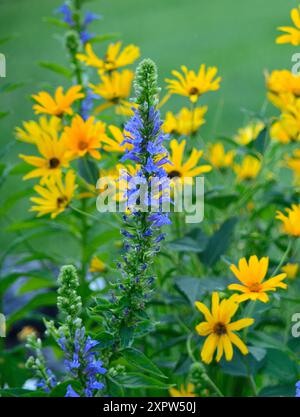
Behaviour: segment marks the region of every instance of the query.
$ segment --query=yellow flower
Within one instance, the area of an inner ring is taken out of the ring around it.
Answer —
[[[35,167],[37,167],[31,171],[22,178],[25,180],[39,177],[43,178],[41,180],[42,184],[46,178],[53,176],[60,176],[62,171],[62,167],[68,167],[71,158],[69,153],[67,149],[65,140],[61,139],[53,138],[45,134],[43,138],[36,141],[36,145],[41,157],[35,156],[29,156],[21,154],[18,156],[22,159],[27,163]]]
[[[48,114],[56,116],[62,116],[63,114],[67,114],[72,115],[73,113],[71,106],[76,100],[84,97],[84,95],[81,91],[82,87],[79,85],[75,85],[68,89],[64,95],[63,91],[63,87],[58,87],[53,98],[48,92],[42,91],[36,95],[32,95],[32,98],[38,103],[33,106],[36,114],[42,114],[40,113]]]
[[[188,383],[187,386],[187,388],[182,384],[179,389],[171,388],[169,390],[170,396],[173,397],[196,397],[196,394],[194,394],[195,387],[192,383]]]
[[[249,123],[248,125],[242,128],[238,129],[238,133],[234,136],[235,141],[241,145],[246,145],[258,138],[259,133],[263,130],[265,126],[263,122],[259,121],[255,122]]]
[[[299,140],[299,133],[297,120],[293,116],[289,114],[282,114],[280,119],[274,123],[272,125],[270,129],[270,136],[272,140],[276,140],[283,144],[287,144],[293,141]]]
[[[269,301],[267,291],[276,291],[276,288],[281,288],[286,289],[288,285],[282,282],[286,277],[285,273],[277,275],[263,282],[268,270],[269,261],[269,257],[264,257],[259,260],[256,256],[251,256],[248,263],[245,257],[241,259],[240,258],[238,268],[234,265],[230,266],[231,271],[242,284],[230,284],[227,289],[241,292],[244,294],[234,296],[237,302],[242,302],[249,299],[262,301],[264,303]]]
[[[198,107],[193,110],[189,110],[189,109],[185,107],[181,109],[179,113],[175,115],[171,112],[167,112],[165,120],[162,127],[165,133],[176,133],[180,135],[186,135],[188,136],[198,131],[199,127],[205,123],[204,115],[207,111],[207,106],[201,106],[203,107]]]
[[[16,135],[17,139],[21,140],[21,141],[34,144],[44,139],[45,136],[53,138],[57,140],[58,134],[61,130],[62,124],[60,118],[53,116],[49,119],[45,116],[41,116],[38,122],[31,120],[32,121],[23,122],[23,129],[19,127],[16,128]]]
[[[90,185],[89,186],[92,192],[86,195],[88,197],[92,197],[105,191],[105,192],[110,191],[113,199],[120,202],[125,200],[124,195],[125,192],[128,188],[128,183],[124,178],[126,173],[132,176],[136,175],[136,172],[140,169],[140,165],[130,165],[117,164],[114,168],[107,170],[101,170],[99,177],[99,182],[97,183],[97,187]]]
[[[250,155],[246,155],[242,161],[241,164],[235,164],[234,166],[234,170],[237,176],[238,181],[249,180],[256,178],[261,168],[261,161],[260,161],[256,158]]]
[[[117,106],[117,111],[119,111],[118,107],[123,108],[125,105],[125,109],[130,110],[130,104],[127,100],[130,94],[132,81],[134,76],[133,72],[129,70],[124,70],[121,72],[113,72],[110,74],[102,74],[99,71],[100,80],[101,78],[102,83],[97,85],[90,84],[90,86],[96,94],[103,98],[106,102],[101,105],[97,107],[96,112],[100,112],[109,107],[113,106]]]
[[[89,154],[96,159],[100,159],[101,157],[99,150],[102,137],[105,135],[105,123],[98,121],[95,122],[95,117],[89,117],[85,122],[81,116],[77,115],[72,119],[72,123],[70,127],[65,127],[62,137],[65,140],[67,148],[70,150],[72,156],[77,157],[82,157],[87,154]]]
[[[235,155],[235,151],[233,150],[226,152],[222,143],[218,143],[211,145],[211,146],[209,150],[209,161],[215,168],[222,169],[232,166],[234,157]]]
[[[293,204],[290,208],[286,208],[287,215],[286,215],[279,211],[277,211],[277,215],[276,218],[283,222],[283,230],[286,234],[297,237],[300,237],[300,204],[296,205],[297,204]]]
[[[94,256],[91,261],[91,262],[89,270],[91,272],[104,272],[106,269],[106,265],[98,256]]]
[[[168,163],[164,165],[164,168],[171,179],[175,179],[181,181],[185,178],[190,179],[191,177],[195,177],[207,172],[210,172],[212,168],[210,165],[199,165],[199,159],[203,156],[203,151],[193,148],[191,154],[187,160],[183,163],[184,152],[186,144],[186,140],[182,140],[180,144],[176,139],[170,141],[171,152],[169,158],[169,159],[172,164]]]
[[[299,9],[295,8],[293,8],[290,13],[291,19],[295,27],[285,26],[279,27],[278,30],[279,30],[286,33],[277,37],[276,42],[278,44],[284,44],[289,43],[293,45],[293,46],[297,46],[300,45],[300,13]]]
[[[116,70],[121,67],[123,67],[133,63],[140,55],[140,51],[138,47],[132,44],[127,46],[121,51],[122,42],[118,41],[120,42],[113,43],[108,46],[104,59],[99,58],[95,53],[92,48],[91,44],[87,43],[85,49],[86,54],[77,54],[77,58],[81,61],[86,63],[86,65],[98,68],[102,72],[108,72]]]
[[[238,304],[231,299],[223,299],[219,304],[219,296],[217,292],[212,293],[212,301],[211,312],[204,303],[197,301],[196,300],[195,305],[204,316],[206,320],[197,325],[195,329],[200,336],[208,336],[205,341],[201,353],[201,357],[202,361],[208,364],[211,363],[214,354],[217,348],[216,362],[217,360],[219,362],[224,353],[227,361],[231,361],[233,357],[233,348],[232,344],[236,346],[244,355],[248,354],[248,349],[244,343],[235,332],[253,324],[254,320],[251,318],[244,318],[233,322],[231,321],[238,308]]]
[[[28,336],[33,335],[38,336],[39,334],[38,330],[35,328],[29,325],[25,325],[17,334],[17,338],[20,342],[24,342],[27,340]]]
[[[124,142],[125,136],[125,131],[123,134],[122,130],[117,127],[113,125],[109,125],[108,128],[109,132],[110,132],[112,137],[111,137],[107,135],[102,136],[101,140],[102,146],[103,149],[108,152],[118,152],[122,153],[127,149],[133,148],[132,147],[132,145],[128,144],[122,145],[123,140]],[[130,134],[126,132],[127,137]]]
[[[220,85],[221,77],[214,78],[217,73],[217,67],[210,67],[206,68],[205,64],[202,64],[199,68],[198,74],[192,70],[188,70],[186,66],[181,66],[182,74],[178,71],[174,70],[172,71],[172,75],[178,79],[166,79],[167,84],[168,82],[167,88],[171,94],[177,94],[188,97],[192,103],[196,103],[199,97],[205,93],[209,91],[215,91],[219,89]]]
[[[287,70],[274,70],[270,74],[266,73],[266,85],[268,90],[273,93],[278,94],[292,93],[294,95],[300,97],[300,75],[294,75],[291,71]]]
[[[61,176],[56,178],[52,177],[46,180],[45,181],[45,186],[37,185],[33,189],[41,196],[37,197],[32,197],[30,200],[37,205],[31,207],[30,211],[34,211],[38,212],[37,216],[39,217],[43,215],[50,214],[52,219],[64,211],[71,201],[74,194],[76,188],[75,181],[75,174],[73,170],[69,170],[66,175],[64,184]]]
[[[294,279],[297,275],[299,268],[299,264],[297,263],[287,263],[286,265],[281,268],[281,269],[285,274],[286,272],[287,278],[292,279]]]

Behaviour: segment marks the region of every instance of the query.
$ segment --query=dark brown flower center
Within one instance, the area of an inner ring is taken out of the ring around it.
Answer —
[[[64,205],[66,205],[64,204],[68,201],[67,197],[63,196],[62,197],[58,197],[57,200],[57,207],[59,208]]]
[[[179,171],[175,170],[172,171],[168,173],[168,177],[172,179],[172,178],[181,177],[181,173]]]
[[[50,159],[49,162],[49,167],[50,169],[54,169],[58,167],[60,164],[60,160],[58,158],[54,157]]]
[[[249,286],[249,290],[252,292],[260,292],[261,288],[261,287],[260,283],[254,283]]]
[[[199,95],[199,91],[197,87],[192,87],[189,91],[189,95]]]
[[[217,323],[216,323],[213,329],[213,332],[218,335],[220,336],[226,334],[227,332],[226,326],[223,323],[219,322]]]
[[[78,146],[79,150],[83,150],[87,149],[88,145],[89,144],[85,141],[83,140],[80,140],[78,144]]]

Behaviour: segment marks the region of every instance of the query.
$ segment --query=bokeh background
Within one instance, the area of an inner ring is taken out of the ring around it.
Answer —
[[[209,107],[206,124],[202,129],[202,136],[210,141],[222,136],[230,136],[242,125],[246,122],[250,112],[258,113],[265,104],[264,70],[292,68],[291,58],[296,49],[287,45],[281,46],[275,45],[276,28],[289,22],[289,9],[298,4],[296,0],[255,0],[249,1],[231,0],[95,0],[87,3],[88,9],[103,16],[102,20],[94,23],[93,30],[96,34],[117,33],[125,44],[132,43],[137,44],[141,49],[143,57],[150,57],[158,63],[161,86],[172,69],[184,64],[193,69],[197,69],[201,63],[216,65],[223,80],[220,90],[205,97],[205,102]],[[42,89],[66,83],[64,78],[40,67],[38,63],[42,60],[66,65],[66,56],[64,48],[63,31],[46,22],[45,17],[55,16],[53,11],[62,4],[62,0],[0,0],[0,39],[12,36],[10,41],[0,45],[0,52],[5,54],[7,61],[7,79],[0,79],[0,87],[8,83],[20,83],[21,87],[6,94],[0,94],[0,111],[9,111],[9,115],[1,120],[1,146],[2,152],[9,145],[9,151],[0,153],[6,162],[14,163],[18,160],[17,155],[22,149],[22,145],[14,146],[14,127],[32,118],[30,95]],[[23,186],[20,175],[8,179],[2,188],[0,204],[9,196],[21,190]],[[11,212],[11,219],[25,218],[29,202],[14,206]],[[95,50],[100,54],[105,51],[106,43],[95,44]],[[167,107],[176,109],[177,101],[172,98]],[[4,246],[9,238],[3,233],[0,243]],[[7,225],[8,219],[2,219],[1,226]],[[266,112],[273,111],[270,105]]]

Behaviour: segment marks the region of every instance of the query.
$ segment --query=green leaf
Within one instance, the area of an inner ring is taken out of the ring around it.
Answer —
[[[201,260],[204,264],[208,266],[212,266],[220,259],[221,255],[225,254],[232,240],[232,236],[234,232],[234,229],[237,223],[238,219],[236,216],[225,221],[221,226],[218,231],[217,231],[211,236],[205,249],[199,256]]]
[[[0,296],[2,296],[7,289],[22,276],[24,276],[24,273],[14,273],[0,278]]]
[[[143,374],[135,373],[128,373],[125,375],[119,375],[114,378],[116,382],[124,387],[129,388],[149,388],[164,389],[168,389],[169,386],[161,381],[152,377],[147,376]]]
[[[15,193],[4,202],[0,208],[0,214],[3,215],[8,211],[20,200],[24,198],[29,196],[32,192],[32,189],[24,189]]]
[[[289,358],[288,354],[283,352],[277,349],[269,349],[267,355],[266,360],[266,364],[264,368],[264,373],[268,375],[273,378],[278,378],[282,382],[290,382],[298,380],[300,372],[300,367],[293,361]]]
[[[259,392],[259,396],[262,397],[294,397],[295,395],[295,385],[293,382],[292,384],[282,385],[271,386],[265,387]]]
[[[114,341],[114,338],[112,334],[108,332],[101,332],[97,334],[95,338],[99,343],[99,349],[105,348],[113,345]]]
[[[8,114],[9,116],[9,111],[1,111],[0,114],[0,119],[1,119],[7,116]]]
[[[54,63],[41,61],[43,62],[41,62],[37,63],[43,68],[45,68],[51,71],[59,74],[64,76],[69,79],[72,78],[72,71],[69,69],[65,67]]]
[[[168,248],[175,251],[186,252],[194,252],[198,253],[202,252],[205,248],[205,243],[203,242],[202,246],[196,241],[188,236],[185,236],[185,237],[177,239],[171,242],[168,242],[167,245]]]
[[[83,157],[78,160],[78,164],[79,174],[84,180],[90,184],[96,185],[97,182],[99,178],[99,170],[97,165],[94,160],[89,159],[88,157]]]
[[[129,364],[132,365],[138,369],[149,373],[157,376],[161,378],[167,378],[153,362],[142,352],[134,348],[129,348],[122,351],[122,354]]]
[[[220,195],[220,191],[222,191],[222,187],[221,189],[215,189],[210,191],[205,194],[205,204],[207,204],[220,209],[224,209],[228,207],[231,204],[236,201],[239,195],[237,193],[221,194]]]
[[[0,397],[44,397],[46,396],[45,392],[40,391],[36,391],[19,388],[9,388],[7,389],[0,389]]]
[[[77,380],[71,379],[73,380],[68,380],[58,384],[51,390],[50,397],[65,397],[65,393],[66,395],[68,385],[71,385],[74,390],[78,392],[81,390],[81,386],[78,380]]]
[[[47,293],[39,294],[34,297],[23,307],[9,316],[7,321],[7,325],[8,327],[18,320],[22,319],[24,317],[30,312],[40,307],[51,306],[56,304],[56,302],[57,296],[55,292],[49,292]]]
[[[112,377],[111,376],[107,376],[107,387],[108,391],[112,397],[123,397],[125,396],[123,387]]]
[[[50,17],[46,17],[42,19],[44,22],[52,24],[59,27],[65,28],[69,28],[68,24],[59,19]]]
[[[198,300],[205,295],[213,291],[221,291],[225,289],[228,284],[228,280],[224,278],[218,277],[213,277],[205,278],[195,277],[184,276],[180,277],[175,277],[175,284],[178,289],[185,295],[192,305],[194,305],[194,302]]]
[[[106,33],[108,34],[94,36],[92,39],[90,39],[89,43],[95,43],[99,42],[99,43],[108,41],[109,40],[113,40],[121,36],[120,35],[119,33]]]
[[[11,92],[25,85],[21,82],[18,83],[7,83],[0,87],[0,92],[2,93],[6,93]]]
[[[226,361],[223,356],[220,365],[224,373],[229,375],[247,377],[249,374],[254,375],[261,369],[264,364],[264,357],[263,355],[262,360],[258,361],[250,352],[247,356],[242,355],[235,347],[235,350],[233,358],[230,362]]]
[[[261,154],[263,154],[268,146],[269,140],[268,128],[266,127],[263,129],[262,129],[257,138],[255,141],[253,141],[254,148]]]
[[[132,343],[134,334],[134,329],[133,327],[129,327],[124,325],[124,326],[121,327],[120,332],[120,336],[121,346],[125,348],[126,347],[127,347]]]
[[[28,279],[26,283],[21,286],[18,290],[18,294],[20,295],[33,291],[43,289],[54,287],[56,287],[56,282],[53,280],[47,278],[39,277],[33,277],[29,279]]]

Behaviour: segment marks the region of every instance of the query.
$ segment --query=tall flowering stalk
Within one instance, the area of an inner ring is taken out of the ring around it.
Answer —
[[[115,340],[118,347],[124,333],[128,336],[127,341],[133,338],[137,325],[147,317],[144,313],[145,305],[151,294],[154,277],[151,270],[151,266],[156,253],[160,250],[159,242],[164,239],[164,235],[161,231],[161,227],[170,223],[168,213],[163,211],[163,203],[170,199],[170,182],[164,167],[168,160],[168,154],[162,143],[167,137],[161,130],[162,122],[157,108],[159,88],[157,86],[157,71],[156,66],[149,58],[140,63],[136,72],[135,83],[136,101],[137,107],[134,111],[134,115],[125,126],[126,136],[123,143],[132,145],[121,160],[131,160],[139,166],[135,175],[125,174],[129,186],[126,195],[126,203],[130,213],[124,215],[124,227],[121,231],[125,240],[124,245],[125,251],[122,260],[118,265],[123,277],[118,284],[118,290],[113,292],[112,314],[108,323],[109,330],[114,329]],[[146,188],[147,192],[141,196],[141,184]],[[142,199],[141,209],[134,203]],[[158,192],[153,192],[153,186],[157,188]]]
[[[58,280],[59,287],[58,291],[57,306],[63,322],[57,329],[53,321],[46,322],[47,334],[52,336],[64,353],[65,379],[72,380],[76,385],[75,389],[72,383],[68,384],[66,395],[68,397],[78,397],[82,396],[89,397],[98,396],[104,385],[100,380],[106,371],[93,348],[99,343],[88,335],[80,317],[79,316],[82,312],[82,304],[81,297],[77,294],[79,283],[78,277],[74,267],[70,265],[62,267]],[[27,346],[35,351],[36,357],[31,356],[27,362],[27,367],[34,370],[39,379],[39,386],[48,392],[57,385],[56,379],[51,370],[46,367],[46,361],[41,350],[42,346],[41,341],[31,336]]]

